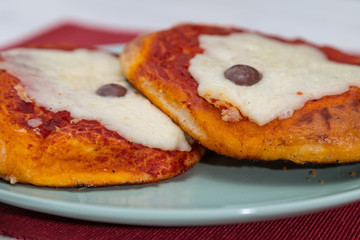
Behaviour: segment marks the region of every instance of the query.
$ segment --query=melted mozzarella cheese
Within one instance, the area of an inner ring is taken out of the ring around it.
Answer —
[[[301,108],[307,101],[317,99],[327,95],[333,95],[342,93],[348,90],[350,85],[360,87],[360,67],[351,65],[336,63],[328,60],[322,52],[312,47],[304,45],[293,45],[270,39],[249,33],[235,33],[227,36],[201,35],[199,39],[200,47],[204,49],[203,54],[197,54],[190,62],[189,72],[199,84],[197,93],[211,103],[211,99],[217,99],[230,103],[240,110],[241,114],[248,117],[252,121],[259,125],[263,125],[277,118],[282,119],[291,117],[294,111]],[[242,64],[254,67],[263,75],[262,80],[251,86],[238,86],[224,77],[224,71],[236,64]]]
[[[181,129],[176,125],[164,114],[127,83],[126,79],[122,75],[118,63],[117,58],[109,54],[98,51],[90,51],[83,49],[71,51],[28,49],[14,49],[0,53],[5,62],[0,62],[0,69],[4,69],[12,75],[20,79],[28,96],[38,104],[54,112],[65,110],[69,112],[73,118],[79,119],[96,120],[109,129],[117,132],[131,142],[139,143],[145,146],[167,150],[178,150],[187,151],[191,149]],[[128,93],[123,97],[104,97],[96,94],[96,90],[101,86],[110,83],[116,83],[126,88]],[[32,122],[32,124],[42,124]]]

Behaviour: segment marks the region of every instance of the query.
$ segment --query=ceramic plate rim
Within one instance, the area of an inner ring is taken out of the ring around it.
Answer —
[[[84,203],[78,203],[60,200],[51,200],[43,198],[31,196],[25,194],[12,192],[2,189],[2,185],[7,183],[0,182],[0,201],[15,206],[31,210],[59,216],[90,221],[123,224],[150,226],[198,226],[247,223],[257,221],[261,221],[300,216],[352,203],[360,199],[360,188],[354,189],[346,190],[317,197],[313,197],[301,200],[278,202],[261,206],[256,204],[253,206],[233,206],[229,208],[181,208],[177,209],[141,208],[133,208],[114,206],[102,206]],[[21,187],[28,187],[28,185],[22,185]]]

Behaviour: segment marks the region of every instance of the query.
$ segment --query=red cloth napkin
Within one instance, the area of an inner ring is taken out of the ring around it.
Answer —
[[[304,216],[252,223],[216,226],[192,227],[150,227],[121,225],[90,222],[60,217],[36,212],[0,203],[0,234],[21,239],[125,239],[129,240],[134,239],[242,239],[347,239],[360,239],[360,203],[355,203],[342,207]],[[32,43],[56,43],[78,45],[85,45],[108,44],[126,42],[137,36],[137,32],[119,31],[112,31],[100,28],[95,28],[69,23],[64,23],[49,29],[36,36],[17,43],[12,46],[17,46]]]

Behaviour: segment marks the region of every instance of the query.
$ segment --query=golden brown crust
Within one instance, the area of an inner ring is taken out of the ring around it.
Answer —
[[[136,64],[136,60],[140,62],[142,57],[141,52],[140,50],[145,48],[145,44],[144,43],[145,41],[148,37],[148,35],[140,35],[131,42],[132,46],[131,48],[125,48],[122,53],[125,55],[121,58],[120,57],[121,67],[124,75],[127,75],[130,68],[130,64],[132,65]]]
[[[151,148],[130,142],[113,131],[108,130],[96,121],[73,119],[67,111],[54,113],[36,105],[32,100],[27,98],[21,87],[21,81],[2,70],[0,71],[0,177],[12,183],[28,183],[40,186],[62,187],[85,186],[102,186],[124,184],[135,184],[160,181],[183,173],[196,164],[204,153],[204,149],[194,143],[191,152],[171,151],[165,151]],[[29,124],[30,119],[41,119],[41,126]]]
[[[351,87],[348,92],[334,96],[328,96],[315,101],[310,101],[302,108],[294,113],[292,117],[282,120],[275,120],[263,126],[258,125],[245,119],[234,122],[227,122],[222,119],[221,110],[210,104],[197,94],[197,84],[187,71],[190,59],[197,53],[203,51],[198,47],[197,36],[202,33],[211,34],[228,34],[235,31],[240,32],[244,30],[209,26],[181,25],[168,30],[154,33],[145,38],[143,37],[127,45],[121,57],[121,63],[128,79],[135,87],[172,118],[191,136],[206,147],[221,154],[242,159],[249,159],[272,160],[284,159],[299,163],[311,162],[316,163],[351,162],[360,161],[360,88]],[[360,65],[360,59],[327,47],[319,47],[331,60]],[[300,40],[293,40],[292,44],[306,43]]]

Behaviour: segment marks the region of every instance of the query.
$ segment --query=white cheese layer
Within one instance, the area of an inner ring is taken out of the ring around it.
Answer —
[[[96,120],[108,129],[118,132],[123,137],[132,142],[141,144],[145,146],[167,150],[176,150],[187,151],[192,150],[182,130],[176,125],[169,118],[129,85],[121,73],[117,58],[109,54],[98,51],[92,51],[81,49],[73,51],[26,49],[20,48],[2,52],[0,56],[6,60],[0,63],[0,68],[5,70],[12,75],[20,79],[28,96],[35,99],[36,103],[54,112],[65,110],[69,112],[73,118],[79,119]],[[122,97],[106,97],[97,95],[96,91],[99,87],[111,83],[119,84],[127,89],[126,95]]]
[[[312,47],[303,45],[293,45],[270,39],[251,33],[235,33],[227,36],[209,35],[203,35],[199,36],[200,46],[204,50],[203,54],[197,54],[190,62],[189,72],[199,84],[198,89],[198,94],[208,100],[217,99],[228,102],[240,110],[241,114],[248,117],[250,121],[263,125],[277,118],[282,119],[291,117],[294,111],[301,108],[307,101],[321,98],[327,95],[333,95],[342,93],[348,90],[350,86],[360,87],[360,67],[351,65],[336,63],[328,60],[322,52]],[[262,80],[251,86],[238,86],[224,77],[224,71],[236,64],[242,64],[252,66],[262,74]]]

